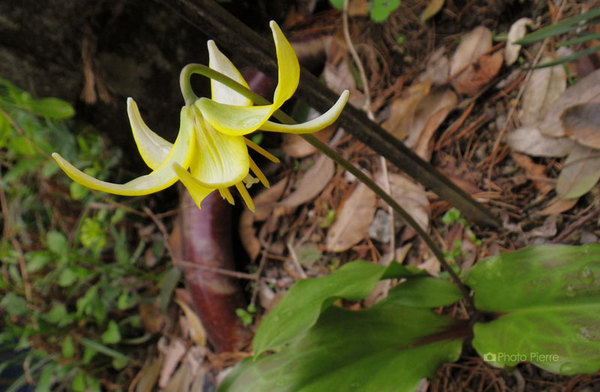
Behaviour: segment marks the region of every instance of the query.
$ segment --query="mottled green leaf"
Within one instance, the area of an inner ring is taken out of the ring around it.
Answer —
[[[340,391],[379,392],[384,391],[413,391],[422,378],[432,376],[441,364],[454,361],[460,356],[463,337],[458,333],[451,337],[437,334],[453,329],[457,326],[452,319],[434,313],[428,309],[400,306],[388,301],[384,301],[368,309],[360,311],[351,311],[336,307],[330,307],[322,314],[317,323],[279,352],[257,358],[248,358],[237,366],[221,385],[219,392],[287,392]]]
[[[331,275],[315,279],[305,279],[294,284],[287,294],[279,303],[263,320],[254,338],[254,352],[258,355],[269,349],[274,349],[288,342],[312,326],[316,321],[322,310],[328,307],[337,299],[359,300],[367,296],[382,277],[400,277],[423,272],[416,272],[412,269],[393,263],[387,268],[383,266],[361,261],[355,261],[345,265]]]
[[[466,283],[473,289],[476,309],[497,314],[493,321],[477,323],[474,327],[473,345],[486,361],[501,367],[511,367],[522,361],[528,361],[550,371],[566,375],[597,372],[600,367],[600,261],[600,244],[580,246],[552,245],[532,246],[516,252],[504,254],[487,260],[476,265],[467,276]]]

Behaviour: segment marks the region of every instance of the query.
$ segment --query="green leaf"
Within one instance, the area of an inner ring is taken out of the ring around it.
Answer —
[[[40,270],[45,267],[48,263],[54,260],[54,255],[48,251],[43,250],[39,251],[34,251],[28,252],[25,256],[27,263],[27,272],[31,273],[36,272]]]
[[[442,279],[430,277],[414,277],[409,279],[390,290],[388,296],[388,300],[393,302],[398,305],[427,308],[432,308],[449,305],[458,301],[462,298],[461,292],[456,285],[448,281]]]
[[[434,313],[427,309],[400,306],[384,300],[377,305],[363,311],[351,311],[335,307],[328,308],[315,325],[303,333],[288,346],[275,354],[246,359],[238,365],[220,386],[219,392],[275,392],[350,391],[370,392],[391,391],[414,391],[422,378],[432,376],[441,364],[457,360],[460,354],[464,336],[457,334],[450,338],[441,334],[458,326],[452,319]],[[427,344],[418,344],[427,339]]]
[[[72,390],[75,392],[84,392],[86,388],[85,375],[82,370],[78,370],[72,382]]]
[[[68,336],[64,339],[61,347],[62,355],[64,358],[69,359],[73,358],[75,353],[75,346],[72,338],[71,335],[66,335]]]
[[[473,345],[485,360],[496,366],[511,367],[522,361],[529,361],[549,371],[566,375],[597,372],[600,368],[600,257],[600,244],[579,246],[553,245],[532,246],[519,251],[498,256],[477,264],[468,274],[466,282],[473,290],[475,305],[478,310],[496,313],[495,319],[489,322],[475,324]]]
[[[375,22],[379,23],[385,21],[393,11],[394,11],[400,6],[401,2],[400,0],[373,0],[370,15],[371,19]]]
[[[108,325],[107,329],[102,335],[101,340],[102,338],[102,343],[107,344],[115,344],[121,341],[121,336],[118,325],[114,320],[111,320]]]
[[[290,341],[313,325],[321,312],[339,298],[350,300],[358,300],[367,296],[387,271],[393,271],[393,276],[386,276],[387,278],[400,277],[415,273],[414,270],[402,266],[396,263],[392,263],[387,267],[362,261],[354,261],[343,266],[331,275],[315,279],[309,279],[301,280],[294,284],[278,304],[263,320],[255,336],[253,345],[256,356],[270,349],[274,349]]]
[[[49,311],[43,316],[46,321],[53,324],[61,325],[65,319],[68,319],[68,312],[65,305],[61,303],[58,303],[53,306],[50,311]]]
[[[342,10],[344,6],[344,0],[329,0],[330,3],[332,7],[338,10]]]
[[[24,315],[30,312],[28,308],[26,299],[13,292],[8,292],[4,296],[0,302],[0,306],[11,316],[16,317]]]
[[[65,254],[68,250],[68,242],[66,238],[63,233],[56,231],[51,231],[47,233],[46,238],[48,249],[57,254]]]
[[[76,272],[75,268],[68,268],[70,267],[63,269],[60,274],[57,281],[58,285],[62,287],[66,287],[70,286],[77,280],[78,276],[77,272]]]
[[[43,98],[35,100],[29,103],[29,109],[37,115],[51,119],[66,119],[72,117],[75,113],[74,107],[67,102],[57,98],[50,97],[48,98]]]

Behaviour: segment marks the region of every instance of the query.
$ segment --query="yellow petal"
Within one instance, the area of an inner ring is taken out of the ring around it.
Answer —
[[[207,196],[216,189],[212,188],[208,188],[201,184],[191,176],[189,172],[179,165],[174,163],[173,168],[176,174],[181,181],[189,192],[198,208],[200,209],[202,200]]]
[[[165,160],[171,150],[173,145],[152,131],[144,122],[141,117],[137,104],[132,98],[127,98],[127,107],[128,115],[134,138],[141,156],[147,165],[153,170],[159,167],[161,163]]]
[[[207,98],[200,98],[195,104],[209,123],[217,130],[222,133],[233,136],[241,136],[253,132],[261,126],[272,114],[275,110],[273,105],[253,106],[238,106],[219,103]]]
[[[241,136],[252,132],[259,128],[284,102],[292,96],[298,86],[300,70],[298,60],[294,51],[276,23],[273,20],[270,24],[275,42],[278,65],[278,84],[274,95],[273,104],[258,106],[239,106],[217,102],[204,98],[199,99],[196,103],[202,114],[213,127],[220,132],[235,136]]]
[[[239,83],[248,88],[248,85],[238,70],[233,64],[217,47],[213,40],[208,41],[209,63],[209,67],[229,77]],[[249,99],[223,84],[211,78],[212,101],[227,104],[243,106],[250,106],[254,103]]]
[[[349,95],[349,91],[345,90],[340,96],[336,103],[325,113],[314,119],[301,124],[288,125],[266,121],[260,128],[261,130],[268,131],[299,134],[316,132],[334,123],[342,112],[348,100]]]
[[[293,95],[299,83],[300,71],[299,63],[296,55],[292,47],[275,21],[271,21],[270,23],[276,47],[276,52],[278,64],[278,85],[275,91],[273,103],[276,110],[287,100]]]
[[[177,177],[173,169],[173,164],[178,164],[183,167],[188,167],[194,152],[194,133],[192,132],[193,120],[191,117],[191,112],[188,107],[183,107],[181,114],[181,128],[178,136],[171,150],[164,161],[153,171],[150,174],[139,177],[125,184],[118,184],[102,181],[94,178],[76,168],[57,153],[51,154],[61,168],[71,179],[89,188],[115,194],[129,196],[143,195],[159,191],[168,187],[177,181]]]
[[[190,165],[190,172],[194,178],[206,187],[211,188],[221,188],[231,186],[243,180],[249,172],[249,159],[248,150],[243,138],[239,136],[232,136],[218,132],[211,127],[207,122],[203,120],[199,112],[197,112],[196,122],[196,154],[195,158]],[[195,111],[199,110],[194,107]]]

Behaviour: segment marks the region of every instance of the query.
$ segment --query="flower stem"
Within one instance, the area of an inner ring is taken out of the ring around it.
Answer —
[[[421,238],[427,245],[442,267],[446,270],[460,290],[463,296],[469,311],[474,310],[474,306],[470,295],[470,291],[457,274],[451,267],[445,259],[444,254],[431,237],[396,201],[363,172],[341,156],[334,150],[311,134],[300,134],[301,137],[320,151],[339,164],[345,169],[351,173],[368,187],[378,196],[394,209],[405,221]],[[222,83],[240,94],[252,100],[255,104],[262,105],[269,105],[269,101],[228,77],[202,64],[189,64],[184,69],[186,70],[189,86],[189,77],[193,74],[199,74]],[[283,123],[288,124],[296,124],[295,120],[280,110],[277,110],[273,116]]]
[[[194,71],[199,64],[188,64],[181,70],[180,75],[179,81],[180,85],[180,89],[186,105],[190,105],[194,103],[198,98],[195,94],[192,88],[191,83],[191,77],[193,73],[200,73]],[[210,69],[209,67],[201,66]]]

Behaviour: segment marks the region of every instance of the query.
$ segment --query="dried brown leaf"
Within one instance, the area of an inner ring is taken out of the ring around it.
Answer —
[[[514,22],[511,26],[508,33],[507,37],[507,41],[504,54],[505,63],[508,66],[512,65],[518,59],[519,53],[521,49],[521,45],[515,44],[514,42],[519,40],[525,36],[527,32],[527,27],[533,27],[533,21],[529,18],[521,18]]]
[[[254,197],[255,209],[254,213],[247,209],[242,212],[239,223],[239,233],[242,244],[252,261],[260,254],[261,244],[256,235],[256,231],[254,228],[254,221],[264,221],[272,212],[276,201],[280,199],[286,187],[288,181],[284,179],[276,184],[265,190]]]
[[[594,149],[576,144],[576,146],[567,158],[563,168],[558,178],[556,186],[556,191],[558,196],[566,199],[576,198],[582,196],[594,187],[600,177],[600,152]]]
[[[430,58],[428,59],[425,71],[417,78],[417,82],[429,81],[436,86],[446,84],[450,73],[450,63],[448,58],[446,55],[446,47],[441,47],[431,54]]]
[[[408,130],[408,137],[405,142],[408,147],[413,149],[419,156],[428,161],[431,156],[431,149],[430,142],[433,135],[437,129],[456,105],[458,101],[456,94],[449,89],[432,91],[420,101],[415,110],[414,118],[411,125]]]
[[[575,143],[567,137],[555,138],[543,135],[537,127],[528,126],[524,126],[506,134],[505,141],[510,147],[514,151],[526,154],[531,156],[546,157],[562,157],[568,155],[574,147]]]
[[[390,185],[391,194],[395,201],[408,212],[408,214],[420,225],[423,230],[427,231],[429,226],[429,201],[424,187],[419,184],[417,184],[403,175],[394,173],[390,173],[388,176]]]
[[[296,190],[277,204],[285,207],[296,207],[313,199],[323,190],[335,173],[335,166],[332,160],[324,155],[320,155],[316,160],[315,164],[311,167],[297,183],[295,186]]]
[[[407,135],[408,129],[412,124],[417,106],[422,99],[429,93],[431,86],[431,81],[425,81],[411,86],[401,98],[395,100],[391,105],[389,118],[383,122],[382,127],[398,139],[403,140]]]
[[[563,212],[567,211],[574,207],[579,199],[577,198],[570,199],[566,199],[558,197],[554,197],[548,204],[545,208],[537,213],[537,215],[546,216],[546,215],[559,214]]]
[[[596,87],[600,85],[600,69],[593,72],[569,88],[552,104],[542,122],[540,123],[539,128],[544,135],[556,137],[565,136],[565,133],[560,122],[560,117],[564,110],[572,106],[585,103],[600,102],[600,88]]]
[[[545,116],[552,104],[563,94],[566,89],[567,82],[566,73],[561,65],[552,67],[542,68],[533,71],[525,87],[523,94],[521,109],[519,116],[522,125],[531,125],[536,123]],[[540,61],[543,63],[553,60],[549,57],[545,57]]]
[[[165,358],[162,365],[161,372],[159,380],[159,385],[162,389],[168,384],[174,371],[186,352],[186,346],[184,342],[178,338],[174,338],[171,342],[166,350],[165,354]]]
[[[368,229],[373,219],[376,208],[376,198],[374,193],[363,183],[359,183],[354,189],[350,191],[350,195],[345,199],[338,210],[337,216],[334,222],[328,231],[326,241],[326,250],[333,252],[342,252],[348,249],[366,237]]]
[[[525,155],[512,152],[514,153],[510,154],[517,164],[525,170],[527,175],[534,183],[534,185],[541,195],[548,193],[553,187],[550,183],[549,179],[545,175],[547,168],[546,166],[534,163],[532,159]]]
[[[473,95],[477,94],[496,77],[502,66],[503,62],[503,56],[502,51],[498,51],[492,54],[485,54],[479,57],[477,62],[467,68],[460,76],[453,80],[452,84],[456,91],[461,94]]]
[[[568,136],[581,144],[591,148],[600,149],[600,102],[592,102],[583,104],[571,106],[564,111],[560,118],[563,129]]]
[[[464,36],[452,57],[450,68],[450,74],[454,75],[462,70],[466,67],[476,62],[478,58],[492,47],[492,36],[491,32],[487,27],[479,26]]]
[[[140,372],[141,374],[137,383],[135,387],[135,392],[152,392],[160,374],[160,371],[162,363],[162,358],[154,358],[150,363],[146,363]]]
[[[186,304],[182,301],[176,300],[177,304],[181,307],[184,312],[186,318],[189,325],[191,337],[195,344],[199,346],[205,346],[207,339],[206,332],[198,315]]]
[[[445,1],[446,0],[429,0],[429,1],[426,8],[423,12],[421,16],[421,21],[425,21],[429,19],[438,13],[444,5]]]

